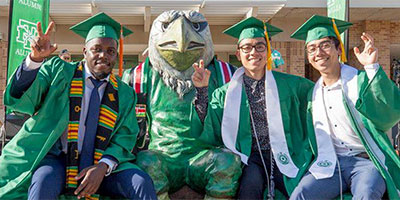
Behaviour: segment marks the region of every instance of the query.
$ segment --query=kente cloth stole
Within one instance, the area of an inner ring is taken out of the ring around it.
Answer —
[[[68,143],[66,170],[66,192],[70,194],[78,187],[78,181],[74,179],[78,174],[79,159],[78,146],[78,134],[80,115],[84,88],[83,79],[83,64],[81,62],[75,71],[71,84],[69,96],[70,103],[69,108],[69,114],[68,135],[67,139]],[[94,159],[94,164],[98,163],[109,143],[116,121],[118,114],[118,84],[115,76],[111,74],[105,89],[100,108],[99,118],[95,142]],[[95,194],[85,199],[98,199],[99,195]]]

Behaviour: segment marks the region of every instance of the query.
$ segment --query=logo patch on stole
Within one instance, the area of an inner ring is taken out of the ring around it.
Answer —
[[[116,101],[116,100],[113,94],[111,93],[109,93],[108,96],[111,102]]]
[[[322,167],[328,167],[332,165],[332,162],[331,162],[327,160],[324,160],[319,162],[318,161],[317,166]]]
[[[278,154],[278,160],[281,164],[285,165],[289,164],[289,159],[287,155],[285,153],[281,152],[279,153]]]

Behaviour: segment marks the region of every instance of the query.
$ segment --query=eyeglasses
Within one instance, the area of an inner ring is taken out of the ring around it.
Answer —
[[[250,53],[254,47],[257,52],[264,52],[266,49],[266,44],[261,42],[259,43],[258,43],[254,45],[252,45],[246,44],[238,48],[244,53]]]
[[[329,51],[332,47],[333,46],[333,42],[329,40],[321,42],[319,45],[311,45],[306,47],[306,50],[309,55],[314,55],[317,51],[318,48],[324,51],[325,52],[329,52]]]

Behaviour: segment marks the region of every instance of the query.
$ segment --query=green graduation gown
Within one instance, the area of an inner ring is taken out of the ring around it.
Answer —
[[[284,175],[284,180],[286,188],[289,194],[294,190],[301,178],[308,168],[312,158],[312,154],[308,143],[307,134],[305,130],[306,119],[307,97],[308,90],[314,86],[312,82],[304,78],[274,71],[272,73],[275,79],[277,85],[284,131],[290,155],[295,165],[299,168],[299,172],[295,178],[289,178]],[[208,110],[207,116],[204,123],[204,129],[199,139],[206,144],[213,146],[224,146],[221,134],[221,127],[224,109],[225,98],[230,82],[214,91]],[[250,157],[252,141],[252,135],[249,110],[249,105],[245,89],[242,89],[241,102],[238,133],[236,143],[236,150]]]
[[[357,75],[358,97],[355,107],[357,113],[360,116],[362,125],[366,128],[367,133],[363,133],[354,115],[350,113],[349,107],[345,106],[354,131],[360,138],[371,160],[375,165],[386,182],[387,192],[390,199],[400,199],[400,159],[396,153],[388,137],[385,132],[392,128],[400,119],[400,91],[380,67],[372,80],[369,80],[366,71],[359,70]],[[312,107],[312,99],[313,89],[311,89],[308,98],[307,121],[307,131],[309,134],[310,142],[312,150],[317,157],[318,151],[313,124]],[[377,154],[383,155],[384,159],[379,158]],[[347,105],[345,100],[342,101]],[[368,138],[365,134],[369,134]]]
[[[31,115],[31,116],[24,124],[18,133],[5,147],[0,158],[0,199],[18,199],[27,198],[27,192],[30,182],[32,174],[40,162],[67,128],[69,117],[69,94],[72,78],[78,63],[69,63],[62,61],[59,57],[55,57],[43,63],[33,83],[23,95],[19,98],[14,98],[10,93],[13,84],[7,86],[4,96],[4,104],[13,110]],[[110,155],[114,157],[118,160],[119,164],[115,172],[131,168],[137,168],[137,166],[129,162],[134,160],[135,156],[130,152],[135,145],[138,128],[135,113],[135,101],[136,97],[134,91],[129,86],[122,82],[117,77],[118,85],[119,113],[117,119],[109,144],[103,155]],[[15,74],[10,81],[12,84]]]

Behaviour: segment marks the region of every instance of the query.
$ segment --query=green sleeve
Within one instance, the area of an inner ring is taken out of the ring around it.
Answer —
[[[129,83],[131,70],[133,70],[133,68],[126,70],[123,72],[123,75],[121,79],[122,81],[123,82],[129,85],[131,84]]]
[[[107,148],[104,153],[104,155],[110,155],[116,158],[119,162],[119,164],[130,161],[134,160],[135,156],[131,152],[136,143],[137,133],[138,135],[139,130],[135,112],[136,97],[134,92],[132,88],[129,88],[129,90],[121,90],[121,92],[130,93],[133,95],[123,95],[125,99],[120,99],[120,107],[124,106],[123,107],[123,111],[119,117],[119,121],[116,128],[117,128],[115,133],[112,137],[108,147]]]
[[[32,115],[37,112],[41,105],[45,97],[48,90],[51,85],[56,73],[57,69],[59,69],[62,64],[59,59],[53,58],[43,63],[41,66],[35,79],[29,88],[24,93],[20,98],[16,98],[11,95],[11,91],[13,88],[13,84],[16,75],[15,71],[12,78],[6,88],[4,95],[4,105],[10,109],[19,112],[27,114]]]
[[[211,100],[208,106],[207,113],[207,115],[204,122],[204,128],[202,133],[199,139],[203,142],[209,145],[216,146],[222,146],[223,144],[222,138],[221,135],[221,128],[223,112],[224,104],[224,95],[221,91],[221,87],[220,89],[215,90],[212,95]]]
[[[372,80],[368,84],[368,79],[365,73],[359,77],[359,86],[361,86],[359,98],[356,103],[356,108],[362,115],[368,119],[374,124],[376,128],[382,131],[386,131],[393,127],[400,119],[400,90],[396,86],[387,76],[380,66],[378,71]]]

